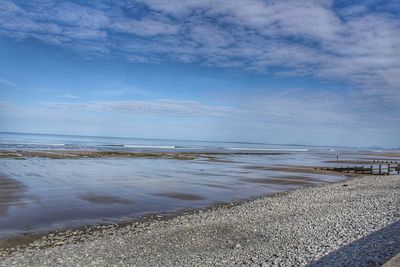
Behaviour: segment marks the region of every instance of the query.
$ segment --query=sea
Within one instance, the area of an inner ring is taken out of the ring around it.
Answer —
[[[133,138],[117,137],[93,136],[66,135],[48,134],[16,133],[0,132],[0,149],[9,150],[47,150],[51,149],[80,150],[99,150],[128,151],[185,151],[201,151],[216,152],[241,151],[302,151],[332,149],[327,147],[316,147],[292,144],[272,144],[244,142],[228,142],[206,141],[182,140],[158,139]]]

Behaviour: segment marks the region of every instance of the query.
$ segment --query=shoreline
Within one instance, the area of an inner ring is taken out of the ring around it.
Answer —
[[[270,186],[285,187],[287,191],[290,187],[309,186],[324,181],[312,177],[312,175],[323,175],[333,177],[340,180],[353,174],[345,174],[323,170],[316,170],[315,167],[282,165],[278,167],[259,166],[248,163],[232,161],[227,162],[220,153],[213,153],[209,154],[195,154],[202,157],[201,162],[205,161],[213,163],[215,161],[225,163],[237,163],[247,171],[247,169],[253,172],[265,170],[276,171],[277,175],[271,174],[266,177],[262,174],[255,177],[251,175],[243,175],[243,178],[237,178],[238,183],[246,183],[250,186],[256,186],[261,188]],[[46,234],[72,229],[78,230],[90,226],[96,226],[99,224],[124,224],[127,220],[132,221],[136,221],[143,220],[143,217],[151,217],[153,213],[145,212],[135,214],[127,213],[120,216],[107,216],[112,213],[106,212],[105,217],[87,218],[82,219],[78,217],[72,221],[52,227],[50,224],[38,227],[32,226],[27,222],[19,226],[17,230],[13,232],[13,227],[9,232],[3,231],[5,233],[0,236],[0,249],[20,245],[22,246],[28,243],[39,239]],[[135,202],[129,197],[119,197],[118,193],[113,193],[109,194],[105,193],[94,194],[86,193],[77,194],[76,198],[85,201],[94,206],[98,206],[112,203],[106,207],[114,203],[131,204]],[[0,187],[4,181],[11,186],[13,190],[3,192],[3,197],[6,201],[0,204],[5,203],[4,207],[7,207],[7,202],[12,197],[23,200],[22,196],[29,188],[25,187],[18,179],[12,179],[12,175],[0,175]],[[26,151],[26,153],[32,153],[27,159],[28,163],[44,159],[45,162],[59,162],[57,159],[64,155],[65,151],[39,151]],[[170,199],[187,200],[188,197],[196,200],[202,198],[201,194],[196,195],[194,194],[178,195],[185,193],[185,190],[165,190],[155,190],[150,196],[162,196]],[[252,199],[266,195],[270,197],[274,193],[254,192],[250,195],[235,197],[223,200],[208,201],[199,207],[216,207],[215,203],[220,203],[228,201],[243,202],[241,199]],[[107,159],[112,159],[125,155],[133,158],[146,156],[147,154],[135,152],[126,152],[120,153],[102,151],[95,155]],[[161,212],[164,216],[179,215],[183,212],[176,209],[172,209],[163,214],[163,209],[157,209],[154,213]],[[41,158],[42,153],[48,154],[53,155],[57,155],[56,159],[47,161],[47,158]],[[77,159],[83,159],[84,155],[99,152],[74,151],[80,155]],[[40,171],[26,173],[30,176],[34,176],[34,180],[40,178]],[[165,154],[161,153],[154,153],[153,156],[159,156],[163,160]],[[204,175],[203,168],[206,169],[205,166],[200,166],[199,174]],[[184,212],[188,210],[185,206],[179,207]],[[171,155],[177,156],[181,155],[181,151]],[[20,164],[24,164],[24,161],[14,161]],[[6,153],[0,149],[0,159],[1,153]],[[12,154],[3,154],[3,156],[8,156]],[[68,154],[65,161],[69,161]],[[41,212],[39,207],[36,213]],[[189,155],[186,152],[182,155]],[[165,158],[165,163],[169,160]],[[91,161],[93,158],[86,159]],[[278,174],[282,172],[286,174]]]
[[[240,232],[232,233],[232,228],[239,227],[248,231],[246,225],[232,225],[232,221],[246,221],[248,215],[265,218],[252,226],[259,228],[259,233],[263,233],[263,223],[267,220],[266,229],[272,226],[278,227],[272,217],[279,221],[284,219],[282,223],[283,227],[282,231],[286,233],[279,239],[271,232],[264,233],[279,243],[289,237],[287,228],[295,227],[289,219],[303,213],[313,217],[313,219],[318,221],[322,219],[309,213],[306,206],[300,211],[296,209],[296,205],[304,206],[304,202],[312,200],[315,194],[321,194],[322,199],[326,195],[330,196],[330,200],[338,205],[342,205],[342,200],[336,198],[336,194],[326,194],[333,190],[340,195],[351,189],[356,195],[360,194],[371,195],[379,200],[370,207],[371,197],[368,202],[365,198],[357,199],[363,203],[358,208],[368,210],[379,204],[382,210],[375,210],[371,215],[375,220],[360,220],[359,224],[369,224],[374,221],[373,225],[351,228],[357,234],[347,241],[335,242],[324,245],[329,247],[325,254],[329,253],[333,249],[338,250],[348,243],[354,242],[388,225],[398,222],[400,218],[400,213],[398,209],[400,205],[400,197],[392,192],[393,188],[400,188],[400,175],[378,176],[350,177],[346,180],[330,183],[326,183],[304,187],[297,189],[265,196],[260,196],[232,203],[223,204],[200,209],[184,210],[172,215],[152,215],[142,218],[142,220],[114,225],[98,225],[79,230],[72,229],[54,234],[43,235],[26,248],[3,251],[0,257],[7,263],[11,263],[12,258],[19,259],[22,266],[26,255],[32,258],[33,265],[47,264],[40,260],[40,255],[49,250],[63,252],[62,257],[68,257],[68,251],[87,246],[89,244],[105,243],[109,246],[113,246],[114,242],[106,242],[110,239],[116,238],[121,241],[124,248],[123,243],[129,240],[134,241],[147,240],[149,234],[160,242],[165,243],[165,239],[159,240],[160,232],[168,236],[167,240],[176,238],[170,232],[184,236],[183,240],[175,240],[178,247],[182,245],[183,250],[187,250],[186,242],[190,248],[195,241],[189,241],[192,235],[202,240],[203,256],[189,263],[196,263],[207,264],[203,259],[222,259],[227,260],[226,264],[240,263],[247,259],[241,253],[232,261],[226,258],[226,254],[236,254],[251,245]],[[191,254],[184,256],[174,253],[164,256],[163,251],[169,249],[168,245],[161,250],[157,249],[160,244],[156,244],[149,241],[151,244],[141,247],[134,251],[129,250],[131,260],[141,260],[150,264],[164,264],[173,263],[178,265],[184,263]],[[147,251],[161,253],[165,258],[153,258],[154,262],[148,257],[134,253],[143,249]],[[220,240],[213,240],[211,233],[220,236],[225,231],[232,242],[226,241],[221,244]],[[319,258],[315,255],[309,255],[298,262],[300,265],[311,263]],[[330,215],[325,210],[321,210],[322,214],[329,217],[334,224],[343,223],[340,219]],[[272,206],[273,214],[265,209],[265,204],[273,204],[278,201],[281,207],[277,209]],[[223,250],[220,254],[213,254],[205,248],[216,246]],[[276,262],[295,264],[299,257],[285,260],[279,258]],[[353,212],[362,216],[355,207],[351,207],[343,214],[344,218]],[[261,260],[258,256],[249,257],[254,264]],[[351,204],[354,196],[344,194],[351,199],[344,199],[344,205],[347,201]],[[252,230],[248,236],[259,241],[259,235],[254,235]],[[308,222],[314,224],[317,228],[322,226],[317,224],[305,216]],[[201,228],[210,228],[201,235],[197,235],[198,231],[203,232]],[[394,213],[391,209],[392,214],[388,218],[388,207],[394,208]],[[110,264],[114,261],[105,258],[112,256],[107,254],[104,259]],[[358,217],[353,215],[347,218],[351,221]],[[378,182],[383,189],[372,194],[374,190],[379,190]],[[390,198],[380,194],[389,192]],[[312,201],[308,204],[313,206],[318,199]],[[309,231],[307,225],[303,225],[305,232]],[[393,247],[400,246],[400,239]],[[294,209],[297,211],[288,213],[288,209]],[[305,222],[301,220],[297,221],[301,225]],[[251,251],[259,253],[254,247]],[[181,232],[178,226],[184,227]],[[297,238],[291,242],[299,242]],[[296,201],[292,202],[294,195]],[[311,236],[317,234],[310,232]],[[336,208],[326,203],[321,203]],[[319,253],[321,257],[326,255]],[[269,259],[263,259],[265,263]],[[347,222],[344,226],[349,227]],[[338,230],[333,227],[332,231]],[[295,236],[302,233],[297,232]],[[191,232],[186,236],[187,231]],[[67,259],[63,259],[72,264]]]
[[[75,235],[70,235],[71,232],[78,232],[80,235],[89,234],[107,229],[117,229],[133,225],[150,223],[154,221],[167,221],[182,216],[193,215],[202,212],[207,212],[220,209],[227,209],[238,206],[258,200],[266,198],[272,198],[309,187],[317,187],[329,184],[340,183],[356,177],[354,174],[343,174],[339,176],[347,177],[341,180],[337,180],[332,182],[309,183],[298,188],[292,188],[282,192],[267,193],[261,195],[257,195],[247,198],[226,202],[218,202],[199,208],[186,208],[171,212],[151,213],[131,219],[104,223],[90,224],[79,226],[66,227],[54,230],[32,232],[4,238],[0,238],[0,257],[14,250],[17,246],[20,248],[34,247],[34,242],[50,235],[55,238],[55,242],[51,243],[51,239],[48,239],[50,242],[49,246],[54,245],[57,241],[57,237],[70,237]]]

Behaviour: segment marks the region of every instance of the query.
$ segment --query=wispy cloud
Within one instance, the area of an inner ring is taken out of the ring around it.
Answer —
[[[136,114],[152,115],[175,116],[231,116],[237,112],[235,109],[222,106],[214,106],[206,105],[193,101],[162,100],[156,100],[154,101],[95,101],[78,103],[58,102],[49,102],[43,103],[43,106],[49,108],[72,110],[100,111],[111,112],[122,112]]]
[[[386,128],[397,129],[400,122],[399,118],[393,116],[400,112],[400,107],[395,105],[390,104],[392,101],[382,97],[377,99],[375,96],[361,96],[356,92],[339,93],[327,92],[322,91],[311,93],[303,89],[294,89],[289,91],[267,96],[250,97],[242,100],[240,110],[245,111],[246,120],[249,121],[283,125],[314,126],[322,127],[331,126],[339,129],[345,127],[367,129],[381,129],[383,124]]]
[[[14,112],[19,109],[17,107],[15,104],[5,101],[0,101],[0,111],[5,112]]]
[[[121,113],[134,115],[155,116],[197,117],[216,118],[234,125],[238,123],[242,124],[267,125],[296,125],[300,127],[306,126],[325,127],[372,129],[380,129],[384,124],[386,129],[397,129],[400,124],[400,118],[393,116],[400,112],[400,106],[391,105],[391,101],[384,97],[377,98],[373,96],[360,96],[356,91],[348,92],[344,94],[322,91],[311,93],[304,89],[293,89],[288,91],[268,95],[248,96],[232,101],[230,105],[207,105],[195,101],[169,100],[138,101],[134,100],[116,101],[61,102],[46,102],[41,105],[47,108],[68,111],[90,112]]]
[[[0,89],[1,87],[12,88],[16,87],[16,84],[7,80],[3,79],[0,78]]]
[[[64,95],[60,95],[56,96],[59,98],[70,99],[78,99],[79,97],[75,95],[69,94],[62,94]]]
[[[396,100],[400,100],[400,17],[390,12],[399,12],[400,6],[379,2],[380,8],[372,7],[362,2],[353,5],[337,6],[335,2],[330,0],[286,1],[239,0],[229,1],[211,1],[195,0],[191,1],[169,0],[119,1],[118,3],[106,1],[96,1],[84,6],[67,2],[45,1],[18,1],[2,0],[0,4],[0,35],[6,35],[17,39],[34,38],[44,42],[74,49],[82,53],[123,57],[131,61],[147,63],[173,60],[222,67],[238,68],[273,73],[280,76],[308,76],[320,79],[345,81],[357,86],[369,94],[381,94]]]

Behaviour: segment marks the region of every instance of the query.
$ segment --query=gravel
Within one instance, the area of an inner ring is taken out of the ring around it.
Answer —
[[[272,197],[263,197],[236,205],[230,204],[206,210],[199,210],[167,219],[157,216],[152,219],[121,226],[112,225],[98,226],[48,235],[32,243],[27,247],[14,248],[7,251],[0,251],[0,266],[122,266],[128,265],[133,266],[275,266],[380,266],[400,251],[400,175],[358,177],[332,184],[326,184],[278,194]]]

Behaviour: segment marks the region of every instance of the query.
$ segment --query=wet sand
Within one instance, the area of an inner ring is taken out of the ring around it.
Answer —
[[[394,158],[400,158],[400,153],[398,152],[386,152],[376,153],[372,153],[368,152],[370,153],[362,153],[362,155],[383,157]]]
[[[0,217],[3,216],[7,215],[8,210],[11,206],[16,205],[20,205],[20,202],[23,198],[23,194],[27,191],[27,187],[22,183],[17,180],[11,178],[3,175],[0,175]]]
[[[313,174],[329,175],[344,176],[352,176],[353,174],[337,172],[325,170],[321,170],[321,166],[311,166],[260,166],[246,166],[247,169],[261,170],[268,171],[287,172],[292,173]]]
[[[304,186],[312,184],[313,182],[317,182],[319,181],[306,176],[279,176],[281,177],[257,178],[244,178],[241,180],[248,182],[261,184],[276,185],[286,185],[290,186],[291,185],[300,186]]]
[[[19,235],[34,235],[45,232],[96,224],[105,221],[112,223],[120,223],[127,220],[133,220],[150,214],[167,212],[172,214],[179,210],[204,207],[218,203],[224,203],[237,200],[248,199],[261,195],[266,195],[325,182],[332,182],[356,175],[323,170],[314,166],[335,155],[278,153],[248,152],[242,153],[237,151],[226,153],[190,153],[182,152],[166,153],[156,152],[152,153],[109,151],[36,151],[0,152],[0,166],[8,172],[1,180],[13,190],[0,190],[0,238],[15,237]],[[26,198],[28,193],[36,197],[40,201],[32,201]],[[299,166],[303,161],[310,166]],[[294,165],[285,165],[281,162],[287,162]],[[13,212],[7,215],[11,206]]]
[[[245,152],[241,151],[219,152],[139,152],[119,151],[75,150],[70,150],[66,151],[62,150],[57,150],[45,151],[47,150],[14,151],[0,150],[0,158],[4,158],[23,159],[27,157],[36,157],[56,159],[83,158],[165,158],[187,160],[191,160],[203,157],[207,158],[211,161],[228,163],[234,161],[228,161],[221,159],[219,159],[215,156],[222,155],[284,155],[289,153],[279,152]]]
[[[198,195],[194,194],[185,193],[179,192],[166,192],[164,193],[157,193],[152,195],[157,196],[158,196],[171,198],[181,200],[189,201],[200,200],[204,200],[204,198]]]
[[[247,161],[259,160],[266,161],[270,158],[275,158],[275,155],[226,156],[227,162],[209,161],[202,153],[199,160],[176,160],[165,158],[147,158],[143,157],[121,158],[116,157],[51,159],[38,157],[29,157],[25,160],[17,160],[6,158],[0,159],[0,166],[11,180],[28,192],[17,191],[11,196],[0,192],[3,196],[0,206],[9,205],[9,200],[20,196],[19,205],[13,205],[13,213],[0,215],[0,239],[21,235],[41,233],[50,231],[96,224],[104,221],[120,223],[122,221],[135,219],[148,214],[168,212],[173,213],[183,208],[194,208],[242,199],[247,199],[255,196],[285,191],[300,186],[306,186],[313,183],[324,182],[324,176],[314,174],[306,175],[290,175],[284,172],[253,169],[246,169]],[[220,155],[211,156],[226,159]],[[28,194],[36,199],[27,198]]]
[[[330,161],[325,161],[325,163],[343,164],[347,164],[360,165],[360,164],[369,165],[388,164],[397,164],[400,162],[398,159],[394,160],[393,159],[389,160],[385,159],[386,160],[380,159],[379,160],[348,160]]]
[[[135,202],[134,201],[124,198],[117,196],[104,195],[92,194],[84,194],[86,195],[81,195],[80,198],[86,201],[98,204],[109,204],[107,205],[114,204],[132,204]]]
[[[23,159],[27,157],[35,157],[55,159],[65,159],[88,158],[169,158],[186,160],[190,160],[196,158],[199,154],[187,153],[157,153],[137,152],[115,151],[94,151],[70,150],[66,151],[60,150],[45,151],[47,150],[33,151],[6,151],[2,150],[4,151],[0,151],[0,158],[4,158]]]

